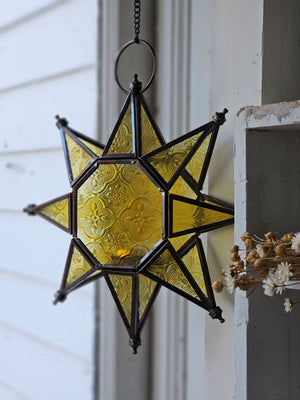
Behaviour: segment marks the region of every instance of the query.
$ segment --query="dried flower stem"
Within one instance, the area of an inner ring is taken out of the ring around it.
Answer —
[[[300,284],[300,233],[288,233],[277,239],[277,233],[269,232],[264,235],[264,238],[246,232],[240,237],[245,245],[246,249],[240,249],[238,245],[233,245],[230,249],[232,263],[226,266],[222,272],[224,276],[224,285],[220,279],[212,285],[216,292],[220,292],[224,286],[232,293],[237,287],[242,290],[247,290],[261,284],[266,295],[280,294],[288,287]],[[285,300],[285,308],[287,312],[291,311],[293,305],[300,302],[292,302],[287,297]]]

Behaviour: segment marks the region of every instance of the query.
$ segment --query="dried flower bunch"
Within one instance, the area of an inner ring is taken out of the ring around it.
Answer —
[[[217,293],[222,292],[224,285],[231,294],[237,288],[246,291],[258,285],[262,285],[264,290],[264,294],[271,297],[275,294],[282,294],[286,288],[300,283],[300,233],[288,233],[278,239],[276,233],[270,232],[264,235],[264,238],[260,238],[256,235],[252,236],[247,231],[240,237],[246,246],[244,250],[235,245],[230,248],[232,263],[226,266],[223,270],[224,282],[220,280],[215,281],[212,286]],[[290,312],[297,302],[293,302],[287,297],[284,302],[284,307],[286,312]]]

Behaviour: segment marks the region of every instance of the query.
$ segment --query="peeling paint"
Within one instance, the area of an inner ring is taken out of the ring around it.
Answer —
[[[244,107],[240,108],[240,109],[237,113],[238,118],[240,114],[245,111],[247,107]]]
[[[300,108],[300,100],[295,100],[297,101],[279,103],[252,107],[245,107],[247,119],[252,116],[256,119],[260,120],[268,116],[274,116],[281,123],[283,119],[288,118],[294,110]]]

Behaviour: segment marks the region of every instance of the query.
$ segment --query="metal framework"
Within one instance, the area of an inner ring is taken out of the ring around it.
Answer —
[[[142,86],[135,75],[131,88],[109,140],[105,146],[70,128],[66,119],[57,117],[57,126],[61,132],[68,174],[72,191],[68,194],[39,205],[30,205],[24,210],[30,215],[39,215],[71,234],[72,238],[60,288],[56,294],[54,303],[63,301],[70,292],[97,279],[104,277],[111,292],[130,337],[130,343],[135,353],[141,342],[140,336],[144,323],[162,285],[208,311],[211,316],[223,322],[222,311],[216,304],[211,284],[209,271],[200,235],[205,232],[232,224],[234,211],[232,205],[201,192],[212,155],[219,128],[225,121],[226,108],[222,113],[216,113],[212,121],[167,144],[149,111],[142,93]],[[161,216],[162,231],[159,239],[151,249],[141,256],[136,264],[106,263],[83,241],[78,232],[78,209],[80,205],[80,190],[94,172],[109,164],[114,165],[135,164],[155,186],[161,194],[162,211]],[[112,145],[120,133],[124,118],[130,106],[131,113],[131,127],[132,151],[124,153],[111,151]],[[143,155],[143,137],[145,133],[142,128],[141,113],[142,108],[157,142],[156,148]],[[176,171],[163,175],[152,161],[157,156],[163,156],[168,152],[173,154],[174,159],[178,164]],[[176,211],[178,206],[193,210],[192,226],[185,226],[181,229],[176,228]],[[209,140],[201,165],[201,173],[197,176],[193,175],[187,165],[198,156],[198,150],[202,148],[205,140]],[[68,140],[72,140],[74,146],[78,146],[78,153],[83,152],[86,161],[81,165],[79,173],[74,174],[74,163],[78,163],[71,154]],[[113,277],[117,277],[129,287],[128,293],[131,297],[130,304],[125,306]],[[179,194],[172,191],[179,178],[194,194],[193,198]],[[155,283],[146,295],[141,294],[140,285],[141,275],[148,278]],[[177,276],[168,280],[164,274],[171,264],[158,261],[167,254]],[[195,251],[199,263],[196,275],[193,266],[183,259],[191,251]],[[172,240],[179,237],[185,237],[183,245],[176,249]],[[186,153],[174,151],[176,146],[188,143]],[[81,269],[75,269],[76,259],[80,259]],[[200,277],[204,282],[201,290],[199,283]],[[141,302],[145,303],[141,312]],[[175,157],[180,155],[179,162]]]

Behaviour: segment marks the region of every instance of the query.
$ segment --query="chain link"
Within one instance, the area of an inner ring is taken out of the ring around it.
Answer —
[[[123,53],[126,49],[132,45],[139,44],[146,47],[150,53],[152,57],[152,63],[153,65],[151,75],[147,83],[144,88],[135,86],[132,86],[130,90],[137,89],[142,93],[148,89],[152,82],[154,78],[156,69],[156,58],[155,53],[151,45],[146,41],[139,38],[140,32],[140,28],[141,0],[134,0],[134,15],[133,13],[134,35],[133,39],[124,44],[122,48],[118,52],[115,63],[114,72],[116,82],[122,92],[126,94],[131,93],[123,87],[119,79],[118,74],[118,67],[120,58]],[[135,80],[132,84],[136,84]]]
[[[140,41],[139,37],[140,31],[140,17],[141,5],[141,1],[139,0],[135,0],[134,3],[134,41],[135,43],[139,43]]]

